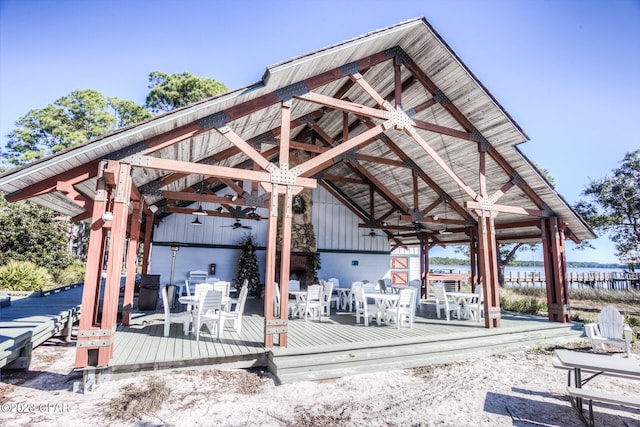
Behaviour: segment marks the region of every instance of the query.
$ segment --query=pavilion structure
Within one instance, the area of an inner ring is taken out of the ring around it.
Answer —
[[[498,243],[542,242],[546,273],[549,321],[569,322],[566,274],[565,239],[578,241],[596,236],[517,147],[528,137],[423,17],[395,25],[268,67],[260,82],[164,114],[0,175],[0,187],[9,201],[30,200],[80,221],[90,221],[91,229],[75,367],[108,366],[113,353],[122,267],[126,263],[123,324],[130,322],[139,244],[145,244],[141,270],[146,271],[154,222],[163,215],[192,213],[195,203],[215,202],[227,207],[227,212],[209,211],[208,215],[237,217],[240,207],[268,207],[264,347],[271,347],[277,334],[279,346],[287,346],[287,298],[281,298],[280,317],[274,317],[272,299],[276,274],[277,230],[282,229],[280,276],[281,293],[286,296],[290,261],[292,200],[302,189],[323,187],[361,219],[361,227],[387,233],[391,247],[420,246],[423,292],[427,293],[428,251],[434,245],[470,245],[473,282],[484,284],[486,328],[500,327],[497,251]],[[237,193],[233,199],[215,194],[222,187]],[[106,258],[106,283],[101,290],[102,266]],[[97,310],[103,292],[103,310]]]

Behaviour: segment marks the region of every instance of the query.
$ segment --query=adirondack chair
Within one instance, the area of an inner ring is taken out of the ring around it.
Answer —
[[[624,318],[614,306],[605,306],[599,314],[597,323],[590,323],[585,325],[585,332],[592,345],[594,352],[597,352],[599,348],[606,351],[608,345],[622,348],[626,350],[626,357],[630,357],[631,348],[632,330],[629,325],[624,324]]]

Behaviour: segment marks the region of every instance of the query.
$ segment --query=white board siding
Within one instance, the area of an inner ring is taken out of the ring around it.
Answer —
[[[387,254],[381,254],[321,252],[321,268],[318,273],[318,277],[326,280],[333,277],[339,278],[341,286],[350,284],[355,281],[367,280],[373,283],[377,283],[377,280],[385,277],[389,277],[390,273],[390,256]],[[352,261],[358,261],[358,265],[352,265]]]
[[[215,276],[222,280],[229,281],[233,283],[236,278],[238,264],[241,253],[240,249],[213,248],[201,247],[186,247],[182,246],[176,254],[174,273],[174,284],[184,283],[184,280],[188,278],[189,272],[195,270],[203,270],[208,271],[209,264],[216,263],[216,272]],[[169,246],[154,245],[150,266],[151,274],[160,274],[160,284],[168,284],[170,281],[171,265],[171,251]],[[264,283],[265,250],[256,250],[260,271],[260,275],[261,283]]]
[[[216,263],[217,269],[216,276],[224,280],[233,280],[236,274],[241,242],[247,235],[253,236],[255,245],[266,247],[268,220],[257,221],[245,219],[240,220],[241,224],[252,226],[252,230],[228,228],[233,223],[234,219],[209,216],[199,216],[202,226],[192,226],[195,215],[174,214],[164,218],[154,231],[154,241],[160,243],[153,246],[150,267],[151,274],[161,274],[161,283],[170,283],[171,254],[169,247],[163,244],[175,242],[182,246],[176,255],[174,282],[183,281],[191,270],[208,270],[209,264]],[[357,227],[361,220],[321,187],[313,191],[312,223],[316,234],[317,249],[321,252],[322,271],[320,277],[337,277],[352,281],[365,279],[374,281],[388,274],[389,266],[389,243],[385,237],[372,238],[367,235],[369,229]],[[265,250],[257,250],[262,281],[264,281],[265,259]],[[203,210],[215,210],[219,205],[204,202]],[[268,212],[266,208],[258,208],[255,213],[267,218]],[[351,260],[359,260],[359,266],[352,268]],[[197,203],[190,206],[196,209]],[[384,234],[378,229],[377,234]]]

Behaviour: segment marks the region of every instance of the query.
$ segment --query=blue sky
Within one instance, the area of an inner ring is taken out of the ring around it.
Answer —
[[[173,73],[187,71],[225,83],[230,90],[259,81],[267,66],[378,29],[417,17],[425,17],[531,138],[519,147],[528,157],[550,173],[560,194],[572,205],[590,180],[604,177],[619,166],[626,152],[640,148],[640,138],[637,126],[640,116],[640,0],[519,0],[383,1],[221,0],[215,1],[125,0],[0,0],[0,144],[4,145],[15,121],[32,109],[42,108],[76,89],[95,89],[106,95],[144,103],[150,71]],[[568,261],[616,262],[613,246],[605,236],[593,242],[598,250],[574,251],[569,244]],[[526,254],[519,258],[541,260],[540,255]],[[442,251],[432,250],[431,256],[441,255]]]

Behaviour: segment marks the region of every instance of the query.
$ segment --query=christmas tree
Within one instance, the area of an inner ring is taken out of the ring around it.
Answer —
[[[248,294],[254,296],[259,296],[260,290],[260,277],[255,245],[251,235],[248,235],[240,242],[243,246],[243,250],[239,260],[237,280],[236,286],[241,286],[246,278],[248,281]]]

